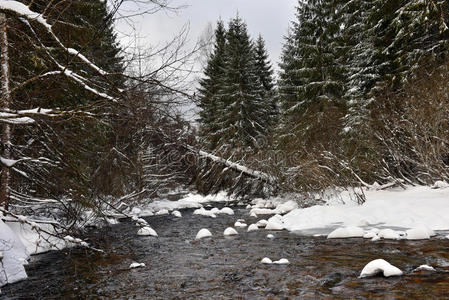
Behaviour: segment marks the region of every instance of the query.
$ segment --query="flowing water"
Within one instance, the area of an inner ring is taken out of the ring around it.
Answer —
[[[223,237],[223,230],[234,223],[239,218],[244,218],[250,224],[257,220],[249,217],[246,210],[235,208],[236,216],[220,215],[216,219],[192,215],[192,210],[183,211],[183,218],[178,219],[172,216],[157,216],[145,218],[159,234],[159,238],[137,236],[135,223],[124,219],[120,224],[90,231],[88,238],[96,241],[96,246],[106,250],[107,254],[94,253],[78,248],[34,256],[27,268],[29,279],[3,288],[1,299],[424,299],[447,299],[449,295],[449,239],[435,239],[423,241],[372,241],[360,239],[328,240],[323,237],[305,237],[286,232],[272,232],[275,236],[274,241],[266,238],[268,231],[264,230],[249,233],[239,228],[239,236]],[[362,279],[357,278],[365,264],[376,258],[383,258],[403,270],[404,276],[392,278],[377,277]],[[276,260],[287,257],[291,265],[264,265],[259,262],[264,256]],[[195,235],[202,228],[209,228],[213,234],[212,238],[195,241]],[[411,272],[422,263],[436,267],[437,272]],[[146,263],[144,268],[128,269],[132,261]]]

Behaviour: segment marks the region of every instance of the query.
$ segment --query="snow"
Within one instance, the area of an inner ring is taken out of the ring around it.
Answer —
[[[262,259],[261,262],[263,264],[271,264],[273,263],[271,259],[267,257],[266,257]]]
[[[28,278],[26,273],[23,265],[26,264],[29,257],[29,254],[25,246],[22,242],[12,230],[9,226],[5,224],[1,219],[0,222],[0,250],[2,254],[3,258],[1,259],[0,270],[0,287],[8,283],[12,283]]]
[[[243,223],[239,221],[236,221],[234,225],[234,227],[244,228],[247,227],[247,224]]]
[[[225,207],[221,209],[219,213],[221,214],[234,215],[234,211],[232,209],[228,207]]]
[[[273,239],[276,237],[272,234],[268,234],[266,237],[269,239]]]
[[[255,231],[259,230],[258,226],[256,224],[253,224],[249,225],[249,226],[247,230],[248,232]]]
[[[284,258],[281,259],[277,261],[274,261],[273,264],[280,264],[278,265],[290,264],[289,260]]]
[[[1,164],[5,165],[6,167],[10,168],[15,165],[18,161],[19,160],[8,159],[0,156],[0,160]]]
[[[198,209],[196,209],[193,213],[193,215],[200,215],[209,217],[214,218],[216,218],[216,214],[211,211],[212,210],[207,210],[202,207]]]
[[[141,218],[138,218],[136,221],[136,225],[139,226],[146,226],[148,225],[147,221]]]
[[[423,224],[433,230],[449,230],[449,214],[447,214],[447,208],[449,196],[449,189],[433,189],[427,186],[408,186],[405,190],[401,188],[393,188],[386,190],[365,190],[366,202],[362,205],[358,205],[349,192],[341,192],[328,200],[327,205],[318,205],[306,208],[299,208],[294,210],[282,217],[282,221],[285,228],[290,231],[298,231],[321,232],[326,229],[330,234],[335,228],[337,223],[339,227],[360,226],[368,227],[375,225],[385,228],[400,228],[409,229],[422,227]],[[400,232],[383,231],[379,236],[385,238],[400,238]]]
[[[256,213],[252,212],[250,213],[250,217],[258,218],[256,217],[258,217]]]
[[[378,235],[380,238],[389,239],[395,239],[397,240],[401,238],[400,233],[396,231],[388,228],[387,229],[383,229],[379,231]]]
[[[145,267],[145,263],[142,263],[134,262],[130,264],[129,268],[132,269],[136,268]]]
[[[226,228],[223,234],[225,235],[223,236],[227,236],[238,235],[238,233],[234,228],[230,227]]]
[[[158,211],[154,214],[157,215],[165,215],[169,214],[169,211],[166,209],[162,209]]]
[[[449,239],[449,235],[446,235],[445,238],[448,239]]]
[[[364,237],[365,233],[365,232],[362,228],[353,226],[354,227],[348,227],[340,228],[336,229],[327,236],[328,239],[339,238],[347,238],[360,237]]]
[[[430,271],[434,272],[436,271],[432,266],[426,265],[420,265],[420,266],[414,269],[413,272],[422,271]]]
[[[403,274],[401,270],[382,259],[377,259],[368,263],[363,269],[359,277],[362,278],[372,276],[381,273],[386,277],[395,276],[399,276]]]
[[[420,228],[413,228],[406,231],[406,238],[409,240],[415,240],[428,239],[430,238],[433,231],[429,230],[428,228],[422,227]]]
[[[262,228],[266,227],[266,226],[268,223],[268,221],[264,219],[260,220],[255,224],[259,227],[263,227]]]
[[[146,226],[138,230],[137,235],[142,236],[152,236],[157,237],[158,235],[155,230],[148,226]]]
[[[172,215],[178,218],[182,218],[182,215],[180,211],[176,210],[172,212]]]
[[[284,202],[277,203],[276,207],[273,209],[260,207],[262,206],[266,206],[264,207],[271,206],[269,205],[274,203],[273,202],[269,202],[262,200],[258,200],[255,205],[255,206],[252,210],[251,208],[250,214],[260,215],[263,214],[284,214],[289,212],[298,208],[298,205],[296,201],[292,200],[291,200]]]
[[[284,225],[282,221],[282,217],[279,215],[275,215],[269,219],[265,227],[266,230],[281,230],[285,229]]]
[[[200,230],[197,234],[195,238],[197,240],[204,238],[210,237],[212,236],[211,232],[207,229],[204,228]]]
[[[449,183],[448,183],[445,181],[436,181],[432,187],[434,189],[447,188],[449,187]]]

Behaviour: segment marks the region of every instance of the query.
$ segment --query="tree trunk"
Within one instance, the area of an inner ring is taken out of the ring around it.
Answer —
[[[11,100],[9,70],[8,42],[7,31],[7,20],[6,15],[2,12],[0,12],[0,36],[1,56],[0,60],[1,72],[1,102],[0,107],[5,110],[10,109]],[[0,206],[3,205],[6,211],[8,209],[9,199],[10,169],[6,164],[2,164],[0,191]],[[6,159],[11,159],[11,126],[7,123],[2,123],[1,140],[3,147],[3,152],[1,156]]]

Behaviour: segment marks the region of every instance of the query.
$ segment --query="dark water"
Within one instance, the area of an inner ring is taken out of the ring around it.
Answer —
[[[61,252],[52,252],[34,257],[27,268],[29,279],[3,288],[2,299],[349,299],[447,299],[449,295],[449,240],[435,239],[424,241],[382,241],[374,243],[363,239],[328,240],[324,238],[302,237],[286,232],[272,232],[276,237],[273,241],[266,238],[267,230],[249,233],[239,229],[240,235],[230,238],[223,237],[222,232],[239,218],[244,218],[250,224],[257,220],[248,216],[246,210],[236,210],[236,216],[221,215],[216,219],[192,215],[192,210],[183,211],[183,218],[179,219],[169,216],[158,216],[146,218],[151,226],[159,233],[159,238],[136,236],[137,229],[133,222],[127,221],[110,227],[92,231],[89,236],[98,241],[97,246],[107,250],[108,254],[104,255],[77,249]],[[359,280],[358,275],[365,264],[376,258],[384,258],[405,272],[405,276],[387,279],[380,277]],[[195,241],[194,237],[200,228],[208,228],[214,233],[214,238]],[[274,260],[289,258],[290,265],[264,265],[259,262],[265,256]],[[437,272],[412,273],[413,269],[422,264],[429,264],[436,268]],[[129,270],[131,261],[143,262],[147,267]]]

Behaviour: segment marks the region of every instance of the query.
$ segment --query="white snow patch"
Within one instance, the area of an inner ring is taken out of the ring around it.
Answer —
[[[198,240],[204,238],[211,237],[212,235],[212,233],[207,229],[204,228],[200,230],[197,234],[195,239]]]
[[[146,226],[148,225],[147,221],[141,218],[138,218],[136,221],[136,226],[140,226],[138,227],[143,226],[141,227]]]
[[[387,239],[401,239],[400,233],[396,231],[388,228],[387,229],[383,229],[379,231],[378,235],[380,238]]]
[[[266,257],[262,259],[261,262],[263,264],[271,264],[273,263],[271,259],[267,257]]]
[[[339,238],[348,238],[359,237],[363,237],[365,233],[363,229],[359,227],[351,226],[353,227],[348,227],[340,228],[336,229],[327,236],[328,239]]]
[[[250,214],[254,214],[253,213],[257,215],[262,214],[284,214],[289,212],[298,208],[298,205],[296,201],[290,200],[282,203],[278,203],[276,207],[274,209],[257,207],[260,205],[267,205],[266,202],[262,202],[263,200],[256,203],[255,208],[253,208],[250,212]],[[263,204],[260,203],[265,203]]]
[[[382,274],[386,277],[395,276],[399,276],[403,274],[403,272],[398,268],[392,265],[386,261],[382,259],[377,259],[368,263],[363,269],[359,277],[362,278],[379,274],[380,273],[384,273]]]
[[[243,223],[239,221],[237,221],[236,223],[235,221],[234,227],[244,228],[247,227],[247,224]]]
[[[275,215],[269,219],[266,226],[265,227],[266,230],[281,230],[285,229],[284,225],[282,221],[282,217],[279,215]]]
[[[318,205],[302,209],[296,209],[282,217],[283,225],[290,231],[300,231],[322,229],[329,228],[329,233],[337,223],[341,226],[360,226],[360,224],[382,224],[383,227],[400,228],[405,228],[409,229],[419,227],[423,224],[433,230],[449,230],[449,214],[446,214],[449,196],[449,189],[433,189],[427,186],[407,186],[407,189],[397,188],[393,188],[386,190],[365,190],[366,201],[362,206],[353,201],[353,196],[348,192],[341,192],[329,199],[326,206]]]
[[[250,218],[251,217],[257,218],[258,217],[256,213],[255,212],[251,212],[250,214]]]
[[[130,264],[129,268],[132,269],[136,268],[145,267],[145,263],[142,263],[134,262]]]
[[[421,228],[413,228],[406,231],[406,238],[409,240],[414,240],[429,239],[431,236],[432,231],[427,228],[423,227],[419,227]]]
[[[206,209],[202,207],[198,209],[196,209],[193,213],[193,215],[200,215],[209,217],[214,218],[216,218],[216,214],[214,213],[210,210],[206,210]]]
[[[259,229],[257,225],[256,224],[253,224],[249,225],[249,226],[247,231],[249,232],[253,231],[257,231]]]
[[[414,269],[413,272],[420,271],[431,271],[436,272],[436,271],[432,266],[426,265],[420,265],[420,266]]]
[[[224,207],[218,212],[221,214],[234,215],[234,211],[230,208],[228,207]]]
[[[448,183],[445,181],[436,181],[432,187],[434,189],[448,188],[449,187],[449,183]]]
[[[230,227],[229,227],[225,229],[223,234],[225,235],[223,236],[227,236],[238,235],[238,233],[234,228]]]
[[[262,228],[266,227],[266,226],[268,223],[268,221],[264,219],[260,220],[256,223],[257,226]]]
[[[146,226],[138,230],[137,235],[142,236],[152,236],[157,237],[158,235],[155,230],[148,226]]]
[[[284,258],[279,259],[281,260],[275,261],[274,260],[273,264],[278,264],[282,265],[286,264],[290,264],[289,260]]]
[[[169,214],[169,211],[166,209],[162,209],[158,211],[154,214],[157,215],[165,215]]]
[[[176,210],[172,212],[172,215],[178,218],[182,218],[182,215],[180,211]]]
[[[272,234],[268,234],[266,237],[269,239],[273,239],[276,237]]]

